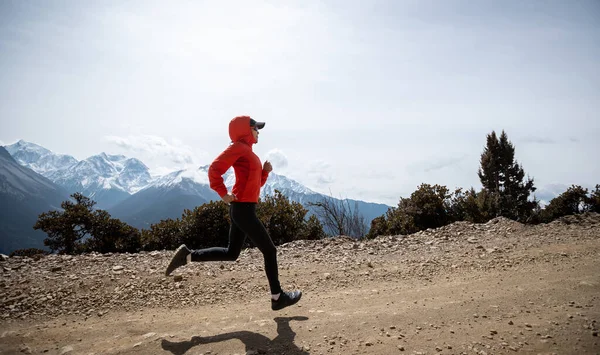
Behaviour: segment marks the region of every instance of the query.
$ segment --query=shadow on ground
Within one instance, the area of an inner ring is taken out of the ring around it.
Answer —
[[[204,337],[198,336],[193,336],[190,341],[173,342],[163,339],[161,345],[163,349],[170,352],[175,355],[183,355],[193,347],[200,345],[221,342],[233,339],[238,339],[244,343],[246,352],[262,354],[308,355],[308,352],[298,347],[294,342],[296,334],[290,327],[290,320],[300,321],[309,320],[304,316],[298,316],[294,317],[276,317],[274,319],[277,324],[277,336],[272,340],[262,334],[248,331],[239,331]]]

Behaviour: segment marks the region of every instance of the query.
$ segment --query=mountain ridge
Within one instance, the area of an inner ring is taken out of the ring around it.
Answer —
[[[52,210],[59,210],[61,202],[68,198],[68,192],[48,179],[29,168],[19,164],[4,147],[0,147],[0,253],[8,253],[13,250],[24,248],[35,248],[44,249],[43,241],[47,234],[33,228],[39,214]]]
[[[190,209],[207,202],[221,199],[209,185],[207,165],[189,169],[181,169],[164,175],[152,177],[147,166],[140,160],[122,155],[113,155],[102,152],[79,161],[68,155],[56,154],[45,148],[36,144],[21,140],[7,147],[10,154],[19,157],[18,163],[31,168],[65,189],[70,193],[79,192],[91,198],[98,203],[95,207],[107,210],[112,215],[138,228],[146,228],[162,219],[180,217],[184,209]],[[282,175],[271,173],[266,183],[261,189],[260,197],[272,195],[278,190],[291,200],[303,204],[311,213],[315,210],[307,204],[327,198],[337,199],[314,191],[299,182]],[[385,213],[391,206],[358,200],[348,199],[353,207],[356,202],[368,225],[372,219]],[[230,190],[235,182],[235,176],[231,167],[223,176],[226,187]]]
[[[103,152],[89,157],[80,161],[69,155],[57,154],[37,144],[20,140],[18,142],[7,146],[7,150],[15,159],[18,163],[29,168],[51,180],[71,193],[80,192],[96,201],[98,208],[109,208],[124,200],[134,193],[140,190],[153,180],[146,165],[136,158],[129,158],[123,155],[110,155]]]

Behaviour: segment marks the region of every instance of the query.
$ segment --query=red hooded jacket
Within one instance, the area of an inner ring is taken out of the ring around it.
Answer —
[[[266,183],[269,173],[263,170],[261,162],[259,158],[252,150],[252,145],[256,143],[251,131],[250,120],[250,116],[238,116],[231,120],[229,124],[229,134],[232,144],[223,151],[210,165],[208,172],[210,187],[214,190],[222,197],[228,192],[223,180],[223,176],[229,168],[233,166],[235,177],[235,182],[232,192],[236,197],[236,202],[258,202],[261,187]]]

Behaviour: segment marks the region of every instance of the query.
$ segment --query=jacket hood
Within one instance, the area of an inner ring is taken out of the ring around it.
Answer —
[[[252,129],[250,125],[250,116],[239,116],[232,119],[229,124],[229,135],[232,142],[237,142],[241,141],[250,145],[257,143],[252,134]]]

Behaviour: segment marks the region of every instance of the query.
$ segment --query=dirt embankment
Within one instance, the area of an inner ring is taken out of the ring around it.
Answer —
[[[303,289],[305,295],[299,305],[277,312],[270,311],[267,285],[260,254],[256,249],[245,250],[236,262],[195,263],[178,269],[173,277],[163,276],[172,251],[131,254],[63,256],[49,256],[38,259],[11,258],[1,261],[0,288],[0,354],[24,353],[69,354],[137,353],[142,354],[402,354],[499,354],[503,353],[548,354],[600,354],[597,322],[600,318],[600,215],[590,213],[536,226],[526,226],[500,217],[484,224],[459,223],[406,236],[380,237],[370,241],[359,242],[343,237],[319,241],[298,241],[278,247],[282,287]]]

